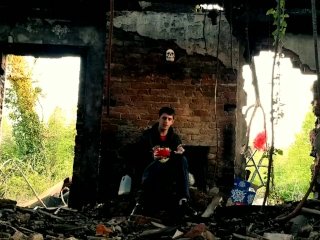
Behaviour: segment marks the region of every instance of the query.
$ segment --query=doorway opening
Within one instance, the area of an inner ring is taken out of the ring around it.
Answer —
[[[311,148],[311,144],[309,140],[309,132],[314,128],[315,118],[312,112],[312,108],[311,104],[313,99],[312,87],[317,77],[315,74],[303,74],[300,69],[294,68],[290,58],[281,57],[275,69],[275,75],[279,79],[275,80],[274,89],[273,101],[274,133],[274,146],[276,150],[274,161],[272,174],[271,193],[269,204],[273,202],[277,203],[285,201],[301,200],[310,184],[311,176],[311,172],[310,168],[314,159],[310,156]],[[249,162],[254,158],[254,163],[245,169],[248,170],[248,179],[256,185],[263,191],[265,187],[267,173],[268,159],[262,149],[257,149],[256,145],[264,130],[264,121],[266,124],[266,136],[267,146],[270,146],[271,140],[271,94],[272,69],[274,53],[270,51],[261,51],[259,55],[255,56],[253,61],[255,65],[260,99],[263,110],[259,109],[254,115],[250,129],[250,134],[249,145],[253,149],[252,158]],[[247,104],[242,110],[245,115],[248,126],[253,113],[252,108],[256,100],[254,87],[252,83],[252,75],[250,67],[247,65],[243,67],[244,89],[247,94]],[[263,194],[256,203],[262,204]]]
[[[27,206],[33,201],[37,201],[42,193],[66,179],[72,176],[76,130],[80,75],[80,64],[81,58],[77,56],[43,57],[12,55],[8,54],[6,58],[4,93],[0,139],[0,182],[0,197],[16,200],[18,205]]]

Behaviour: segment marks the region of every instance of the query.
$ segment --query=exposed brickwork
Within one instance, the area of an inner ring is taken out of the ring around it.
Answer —
[[[159,41],[155,42],[135,35],[125,36],[118,34],[116,43],[113,47],[112,69],[110,89],[111,95],[110,115],[107,116],[105,105],[102,122],[103,142],[103,160],[109,162],[108,168],[114,162],[117,166],[119,161],[117,152],[125,145],[134,141],[144,128],[152,125],[158,117],[158,110],[161,106],[169,105],[175,108],[177,113],[175,128],[180,134],[184,143],[188,145],[199,146],[206,146],[210,147],[209,158],[209,183],[212,185],[216,179],[220,177],[226,168],[233,173],[233,163],[234,153],[232,149],[229,153],[232,162],[222,159],[225,146],[224,132],[227,127],[235,126],[235,111],[225,111],[224,105],[228,104],[236,106],[236,81],[230,81],[224,74],[226,70],[221,64],[217,69],[217,60],[213,57],[198,55],[189,56],[172,43]],[[169,47],[175,50],[178,58],[175,62],[166,62],[164,56],[165,52]],[[111,153],[114,153],[115,159],[110,158]],[[116,173],[109,169],[111,175]],[[232,141],[226,144],[234,145]],[[121,40],[122,36],[127,40]]]
[[[234,68],[240,69],[245,62],[242,56],[253,56],[260,48],[261,43],[254,42],[254,34],[250,36],[250,49],[246,49],[231,33],[229,24],[224,16],[218,25],[218,18],[207,18],[207,14],[165,13],[160,13],[149,11],[134,12],[130,11],[116,12],[114,21],[115,33],[113,38],[112,67],[110,115],[107,115],[107,98],[102,98],[105,62],[105,46],[108,27],[104,12],[87,19],[82,13],[88,12],[88,8],[81,8],[83,12],[73,21],[66,21],[66,17],[76,16],[67,11],[63,11],[66,15],[60,20],[47,9],[41,14],[38,7],[28,18],[30,11],[23,11],[23,14],[10,14],[18,10],[12,6],[11,11],[1,11],[6,16],[2,18],[0,36],[2,53],[15,53],[53,55],[80,55],[82,59],[78,108],[77,129],[73,179],[69,202],[72,207],[80,207],[87,203],[93,203],[100,197],[112,194],[117,187],[124,167],[121,152],[125,146],[134,141],[144,128],[151,125],[157,117],[157,111],[160,106],[171,105],[177,109],[178,115],[176,126],[186,144],[209,148],[208,178],[210,185],[219,178],[225,180],[233,180],[234,170],[238,176],[243,172],[245,162],[239,158],[246,131],[246,124],[242,115],[241,108],[246,105],[246,94],[242,91],[243,80]],[[302,63],[306,63],[311,69],[304,64],[299,65],[303,71],[309,73],[314,67],[313,36],[287,34],[285,47],[299,55]],[[164,54],[169,47],[176,52],[176,61],[172,64],[166,63]],[[0,73],[0,121],[3,101],[3,90],[4,80]],[[266,32],[259,21],[253,18],[255,28],[250,29]],[[246,33],[240,28],[236,29],[233,25],[233,34]],[[215,57],[219,53],[220,62],[219,69]],[[104,100],[102,123],[101,121],[101,105]],[[127,4],[118,5],[127,10]],[[268,36],[268,48],[272,45]],[[102,143],[100,159],[100,139]],[[43,19],[36,19],[42,14]],[[169,6],[166,2],[165,9]]]

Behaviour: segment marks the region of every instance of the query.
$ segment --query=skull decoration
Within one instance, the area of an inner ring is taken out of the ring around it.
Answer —
[[[166,61],[174,62],[175,58],[175,54],[173,50],[172,49],[168,49],[166,52]]]

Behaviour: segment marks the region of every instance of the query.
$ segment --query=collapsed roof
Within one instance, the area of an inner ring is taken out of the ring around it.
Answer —
[[[263,0],[213,0],[209,1],[199,0],[147,0],[143,1],[133,0],[113,0],[114,11],[145,11],[186,13],[187,12],[196,12],[196,5],[205,4],[217,4],[223,7],[226,16],[232,27],[233,34],[240,39],[246,39],[249,31],[251,41],[255,42],[262,38],[267,38],[271,36],[274,28],[272,16],[266,14],[267,11],[272,8],[276,9],[277,1]],[[106,15],[110,10],[110,1],[94,0],[32,0],[28,1],[8,0],[0,0],[0,10],[1,12],[0,21],[7,21],[19,19],[36,17],[41,18],[58,19],[89,24],[106,24]],[[311,0],[295,0],[293,1],[286,1],[286,12],[290,16],[286,20],[288,25],[287,32],[298,34],[304,34],[313,35]],[[215,18],[219,13],[215,11],[208,12],[208,17]],[[320,7],[318,4],[316,14],[320,14]],[[318,17],[317,25],[320,24]]]

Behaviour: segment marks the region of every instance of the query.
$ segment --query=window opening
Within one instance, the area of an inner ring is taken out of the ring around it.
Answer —
[[[39,196],[34,196],[42,193],[71,176],[74,157],[78,97],[80,73],[80,57],[66,56],[58,58],[26,56],[7,55],[4,103],[1,125],[0,151],[0,197],[16,200],[18,205],[27,206],[37,201]],[[19,102],[23,97],[34,97],[38,95],[34,106],[27,104]],[[28,107],[33,107],[38,119],[28,118],[26,113]],[[32,139],[35,134],[27,132],[39,130],[39,139]],[[13,84],[10,78],[17,80],[20,90]],[[40,147],[33,149],[37,141]],[[35,124],[40,124],[36,129]],[[23,72],[18,72],[19,68]]]
[[[271,194],[269,204],[273,201],[281,201],[285,200],[289,201],[301,199],[308,188],[311,177],[310,167],[313,162],[313,158],[309,156],[311,149],[311,144],[309,141],[309,132],[314,126],[315,120],[312,113],[311,104],[313,98],[312,87],[316,78],[316,74],[302,74],[300,69],[294,68],[290,58],[281,57],[279,65],[279,76],[280,80],[277,86],[277,110],[278,118],[274,127],[275,131],[275,147],[281,154],[276,154],[274,165],[274,189]],[[267,142],[271,129],[270,122],[271,82],[272,68],[274,53],[270,51],[261,51],[259,55],[254,57],[254,61],[256,68],[261,104],[265,110],[266,118]],[[255,164],[247,169],[251,170],[251,177],[255,173],[254,182],[263,193],[264,182],[267,172],[267,158],[263,158],[263,151],[255,151],[254,143],[257,136],[261,134],[263,122],[263,114],[257,114],[254,121],[251,126],[251,133],[249,141],[254,153],[251,157],[255,160]],[[255,97],[249,65],[243,66],[244,89],[247,94],[247,104],[242,110],[243,114],[247,113],[251,105],[255,103]],[[263,194],[257,194],[255,203],[261,205],[263,198]],[[246,119],[247,123],[249,122],[250,114],[246,114]],[[259,169],[261,177],[257,177],[257,168]],[[250,159],[251,164],[253,159]]]

